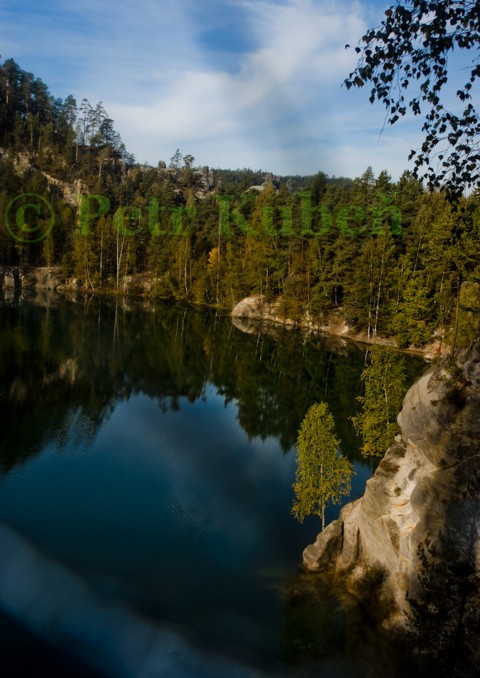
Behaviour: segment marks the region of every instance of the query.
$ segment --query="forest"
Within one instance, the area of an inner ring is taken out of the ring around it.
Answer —
[[[42,81],[8,58],[0,67],[0,266],[59,266],[66,280],[74,281],[78,288],[98,293],[137,294],[229,309],[245,297],[259,294],[265,301],[281,300],[281,315],[301,324],[307,319],[318,324],[335,315],[369,337],[392,338],[399,347],[422,347],[434,338],[448,346],[466,346],[480,334],[480,194],[475,190],[453,204],[441,190],[427,191],[407,170],[394,182],[386,169],[375,176],[371,168],[355,179],[329,177],[322,171],[311,177],[276,177],[260,171],[198,168],[193,157],[176,151],[169,164],[160,161],[157,167],[137,163],[125,147],[102,103],[54,98]],[[40,204],[32,206],[32,193]]]

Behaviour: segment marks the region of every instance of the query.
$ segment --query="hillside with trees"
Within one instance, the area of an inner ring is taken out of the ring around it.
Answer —
[[[269,301],[280,298],[282,315],[300,323],[307,317],[319,323],[335,314],[370,338],[391,337],[402,347],[425,345],[434,336],[446,344],[466,345],[480,334],[480,193],[476,190],[453,205],[441,191],[426,192],[419,181],[406,171],[395,183],[385,170],[376,177],[370,168],[353,180],[326,177],[322,171],[313,177],[274,177],[250,170],[210,170],[196,167],[194,156],[179,153],[156,167],[136,163],[126,149],[102,103],[76,102],[72,95],[63,100],[54,98],[44,83],[9,59],[0,66],[0,265],[5,268],[23,266],[61,266],[63,276],[82,290],[138,294],[230,309],[244,297],[256,294]],[[54,224],[42,208],[15,201],[26,193],[44,198],[54,216]]]

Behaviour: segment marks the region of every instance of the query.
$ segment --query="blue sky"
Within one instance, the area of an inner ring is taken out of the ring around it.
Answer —
[[[354,49],[344,50],[345,43],[356,45],[365,29],[378,23],[391,2],[344,0],[138,0],[0,0],[0,52],[3,59],[14,58],[20,66],[44,80],[53,95],[64,98],[71,93],[80,101],[85,97],[93,104],[101,100],[130,152],[141,162],[169,161],[177,148],[195,156],[196,164],[217,167],[264,169],[280,174],[310,174],[322,170],[330,175],[359,176],[370,164],[376,173],[386,168],[396,179],[406,167],[409,149],[419,146],[419,121],[405,121],[382,131],[385,109],[368,103],[368,90],[348,91],[340,85],[356,63]]]

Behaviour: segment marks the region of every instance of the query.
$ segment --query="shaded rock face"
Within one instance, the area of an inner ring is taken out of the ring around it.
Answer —
[[[61,269],[58,267],[40,267],[32,268],[4,267],[0,275],[0,289],[15,289],[21,291],[24,289],[43,290],[56,290],[62,283]]]
[[[5,266],[0,274],[0,289],[6,288],[7,289],[21,289],[22,285],[21,275],[20,271],[16,268],[5,268]]]
[[[215,181],[214,174],[212,170],[210,170],[208,166],[205,166],[200,169],[195,171],[195,175],[199,177],[202,188],[206,191],[209,191],[215,188]]]
[[[175,192],[179,195],[183,197],[185,192],[192,189],[196,198],[200,200],[206,197],[216,190],[217,184],[214,173],[208,166],[204,166],[198,169],[167,167],[164,161],[158,162],[158,170],[161,176],[167,178]]]
[[[401,431],[367,484],[364,497],[343,507],[338,520],[328,526],[304,552],[304,566],[311,570],[334,571],[352,591],[374,571],[381,574],[381,585],[375,593],[386,602],[384,625],[406,625],[428,628],[427,620],[445,644],[462,641],[476,648],[480,631],[479,599],[480,545],[480,341],[460,354],[455,364],[433,367],[416,382],[407,393],[398,420]]]

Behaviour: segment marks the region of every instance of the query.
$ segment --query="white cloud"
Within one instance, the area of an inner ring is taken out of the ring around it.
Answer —
[[[241,2],[247,18],[247,24],[256,45],[255,50],[244,54],[241,66],[236,72],[206,70],[209,64],[207,59],[201,59],[196,70],[170,72],[171,81],[165,85],[154,103],[127,105],[119,98],[111,112],[126,139],[136,139],[135,145],[142,150],[139,159],[156,160],[151,154],[157,148],[172,149],[190,143],[199,150],[186,148],[212,165],[254,166],[269,167],[278,172],[316,171],[322,165],[322,158],[314,159],[311,152],[318,146],[318,131],[335,128],[335,108],[333,99],[339,95],[341,81],[353,64],[352,53],[345,50],[345,42],[355,41],[365,28],[357,4],[346,17],[344,8],[334,3],[319,3],[312,0],[293,0],[284,4],[269,2]],[[198,53],[193,44],[189,53]]]
[[[71,90],[78,99],[102,100],[127,146],[141,162],[168,159],[177,147],[196,156],[198,163],[220,166],[264,168],[279,173],[308,173],[323,169],[329,173],[350,175],[355,172],[344,149],[358,149],[356,155],[365,158],[364,166],[384,157],[384,148],[394,149],[389,134],[384,134],[379,146],[376,141],[383,122],[383,110],[369,106],[367,92],[348,94],[340,88],[343,80],[356,63],[354,50],[345,50],[345,43],[356,44],[371,20],[371,7],[355,1],[342,3],[331,0],[237,0],[207,0],[200,6],[189,0],[140,0],[135,4],[126,1],[84,0],[74,3],[63,0],[48,0],[24,13],[19,9],[3,12],[0,40],[4,34],[20,53],[10,55],[45,80],[55,95],[66,96]],[[248,47],[238,48],[234,62],[221,56],[243,38]],[[405,166],[407,152],[397,149],[398,156]],[[28,64],[38,62],[40,72]]]
[[[256,2],[249,1],[244,4],[250,9],[250,24],[259,42],[259,50],[249,58],[254,71],[271,75],[280,84],[290,85],[298,80],[303,82],[313,76],[315,82],[330,82],[342,77],[347,69],[354,61],[351,54],[344,49],[345,43],[352,40],[356,41],[365,29],[365,25],[361,18],[360,6],[353,4],[351,13],[346,14],[340,3],[324,2],[315,2],[311,0],[291,0],[287,4],[279,6],[276,2]]]

